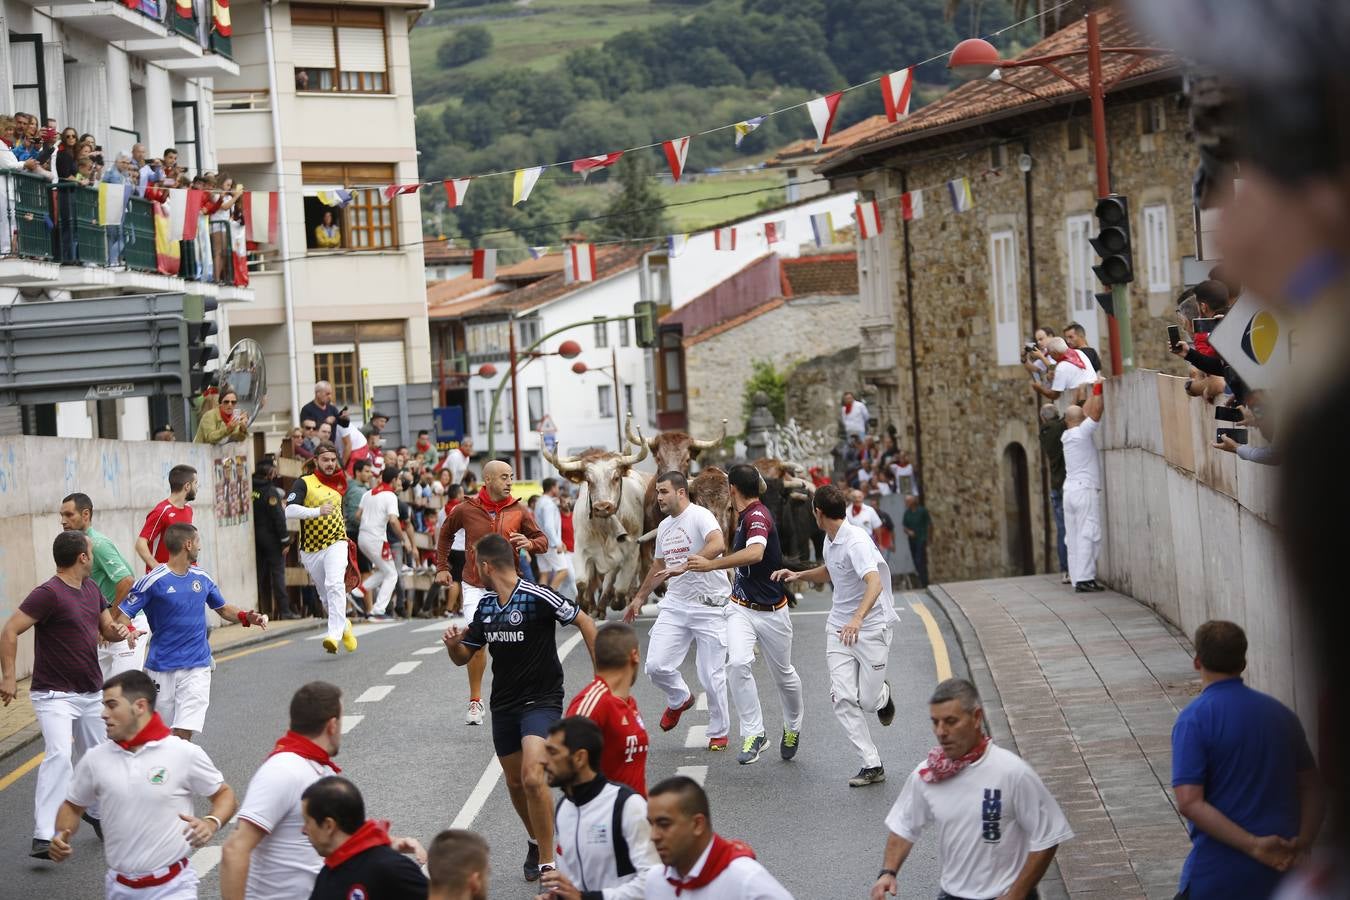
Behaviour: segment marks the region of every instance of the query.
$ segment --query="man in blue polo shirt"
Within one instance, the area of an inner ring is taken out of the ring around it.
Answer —
[[[757,761],[768,742],[752,668],[756,644],[762,648],[782,702],[784,724],[779,753],[784,760],[791,760],[797,753],[804,714],[801,680],[791,661],[793,631],[784,584],[772,580],[772,573],[783,567],[779,538],[772,515],[759,498],[764,487],[759,473],[752,465],[734,465],[728,473],[730,493],[739,517],[731,554],[713,559],[690,555],[683,570],[699,572],[735,568],[735,578],[727,611],[728,683],[739,721],[743,747],[737,759],[743,766]]]
[[[1172,779],[1180,813],[1190,821],[1193,846],[1181,873],[1178,897],[1187,900],[1263,900],[1273,894],[1282,875],[1314,842],[1324,813],[1315,764],[1299,720],[1293,712],[1272,697],[1248,688],[1240,677],[1246,666],[1247,639],[1241,628],[1232,622],[1215,620],[1199,626],[1195,636],[1195,667],[1202,675],[1202,693],[1179,714],[1172,733]]]

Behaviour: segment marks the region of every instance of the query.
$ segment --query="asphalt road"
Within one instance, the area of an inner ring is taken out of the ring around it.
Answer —
[[[286,726],[286,709],[292,689],[308,680],[325,679],[342,687],[347,718],[339,763],[363,790],[369,816],[392,819],[394,832],[427,840],[451,823],[480,831],[493,847],[493,898],[529,898],[535,895],[520,875],[525,838],[497,772],[488,728],[463,725],[467,675],[448,661],[438,642],[443,623],[420,621],[359,627],[360,650],[330,658],[320,650],[317,631],[223,655],[218,661],[205,733],[198,739],[241,796],[253,771]],[[865,897],[879,866],[885,837],[883,820],[904,779],[932,743],[925,701],[936,680],[937,659],[947,653],[959,675],[966,669],[951,628],[934,602],[918,595],[896,595],[900,618],[888,670],[897,706],[896,722],[887,730],[872,722],[890,781],[858,790],[845,784],[861,765],[831,712],[824,656],[826,593],[808,593],[794,615],[794,661],[805,685],[806,720],[800,752],[791,763],[778,758],[776,734],[781,720],[776,692],[761,661],[755,669],[772,745],[757,764],[741,767],[735,760],[737,737],[734,718],[730,753],[707,753],[700,738],[708,717],[700,702],[670,734],[656,726],[664,703],[644,675],[635,692],[652,736],[648,784],[679,770],[702,779],[710,794],[715,829],[751,843],[763,863],[801,900]],[[99,842],[86,826],[75,837],[75,857],[60,866],[28,859],[35,771],[0,789],[0,845],[7,860],[0,898],[101,897],[104,869]],[[903,896],[935,896],[938,885],[933,841],[925,839],[913,853],[900,879]],[[590,679],[588,660],[573,628],[560,630],[569,697]],[[203,875],[201,897],[218,897],[219,839],[196,854],[194,864]],[[0,764],[0,778],[18,768],[32,753],[21,753]],[[686,678],[697,689],[692,652],[685,666]],[[644,643],[651,621],[638,620]],[[921,602],[932,626],[911,606]]]

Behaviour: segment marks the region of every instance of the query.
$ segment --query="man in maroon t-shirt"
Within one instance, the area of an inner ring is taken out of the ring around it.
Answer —
[[[190,504],[196,498],[197,474],[195,468],[185,465],[172,467],[169,473],[170,496],[158,504],[148,515],[135,544],[137,554],[145,564],[147,573],[159,565],[168,561],[170,555],[163,541],[163,536],[168,527],[175,524],[192,524],[193,514]]]
[[[31,857],[46,860],[59,807],[66,798],[73,771],[72,745],[79,743],[82,753],[106,739],[106,728],[101,718],[102,675],[97,652],[100,638],[112,642],[130,639],[127,626],[114,624],[100,591],[92,580],[92,547],[85,533],[73,529],[59,534],[52,545],[57,574],[33,590],[0,630],[0,701],[7,707],[17,694],[15,663],[19,635],[36,626],[35,653],[30,696],[44,739],[44,759],[38,771],[35,802],[35,823]],[[102,836],[96,808],[84,816]]]

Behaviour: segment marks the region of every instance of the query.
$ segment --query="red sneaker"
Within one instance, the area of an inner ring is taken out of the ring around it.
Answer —
[[[675,728],[678,724],[683,712],[691,708],[695,702],[695,698],[692,692],[686,702],[678,708],[666,708],[663,713],[660,720],[660,726],[663,731],[669,731]]]
[[[728,748],[728,736],[710,738],[707,747],[707,751],[726,751]]]

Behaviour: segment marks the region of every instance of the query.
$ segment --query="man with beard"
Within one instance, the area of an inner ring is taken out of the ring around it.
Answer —
[[[346,614],[346,575],[351,555],[342,513],[342,501],[347,488],[346,474],[341,468],[337,448],[329,441],[318,445],[313,460],[305,464],[305,475],[294,481],[286,501],[286,518],[300,520],[300,557],[327,610],[328,626],[322,645],[326,652],[336,655],[339,643],[349,652],[357,650],[357,642]]]
[[[169,551],[169,560],[138,580],[127,598],[118,607],[114,619],[122,625],[144,610],[155,635],[147,657],[145,671],[158,687],[155,708],[177,737],[187,740],[202,730],[209,701],[212,666],[212,658],[202,604],[215,611],[223,620],[266,629],[269,618],[254,611],[246,611],[226,602],[213,578],[196,565],[200,550],[200,536],[193,525],[175,524],[166,530],[162,541]]]
[[[63,530],[83,532],[89,540],[92,550],[92,565],[91,576],[109,609],[114,608],[128,595],[135,581],[132,571],[112,540],[92,527],[93,503],[87,494],[73,492],[63,499],[60,514]],[[99,644],[99,662],[104,680],[125,670],[143,668],[148,644],[148,622],[143,614],[136,617],[131,626],[140,635],[134,646],[126,640]]]
[[[147,573],[169,560],[169,552],[164,544],[163,538],[167,529],[174,524],[191,524],[193,520],[192,508],[188,505],[196,498],[197,474],[195,468],[187,465],[179,465],[170,469],[168,477],[170,489],[170,496],[158,504],[148,515],[135,545],[136,553],[145,564]]]

